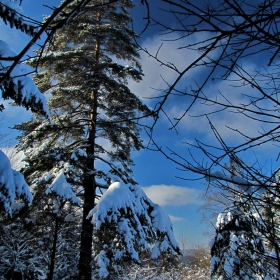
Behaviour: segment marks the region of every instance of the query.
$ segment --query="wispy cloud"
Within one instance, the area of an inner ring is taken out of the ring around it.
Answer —
[[[139,83],[129,82],[130,89],[141,98],[152,98],[159,95],[168,88],[170,83],[173,83],[178,76],[177,72],[168,67],[164,66],[161,62],[168,64],[172,67],[176,66],[177,69],[182,70],[186,67],[198,56],[197,52],[188,50],[184,48],[188,43],[187,39],[177,40],[172,40],[180,36],[175,33],[168,36],[164,36],[165,41],[162,41],[163,37],[158,35],[146,39],[142,44],[142,48],[147,50],[151,55],[157,57],[159,61],[158,61],[143,51],[141,53],[141,58],[140,62],[142,66],[144,75],[143,80]],[[192,75],[195,74],[193,70]]]
[[[182,218],[170,215],[169,216],[172,223],[179,222],[183,221],[185,219]]]
[[[161,206],[182,206],[190,204],[199,205],[203,204],[202,203],[202,199],[201,197],[203,192],[199,190],[193,188],[189,188],[180,186],[168,185],[154,185],[147,187],[143,187],[144,192],[145,192],[150,199],[155,203],[159,204]]]
[[[230,109],[221,112],[222,107],[216,105],[206,106],[198,100],[195,105],[188,113],[194,117],[202,114],[208,114],[215,127],[225,141],[234,141],[235,144],[244,140],[243,136],[238,131],[245,132],[249,136],[254,137],[261,131],[262,123],[256,123],[254,120],[247,118],[243,115],[235,113]],[[172,63],[180,70],[190,65],[199,55],[197,52],[188,50],[184,47],[190,43],[188,38],[182,38],[179,40],[172,40],[181,36],[175,32],[164,36],[165,42],[162,37],[157,35],[146,39],[142,45],[143,49],[147,49],[151,54],[158,57],[158,59],[166,63]],[[151,98],[162,95],[169,85],[173,83],[178,76],[177,72],[162,65],[157,61],[145,53],[141,51],[141,62],[145,76],[140,83],[129,82],[130,89],[142,98]],[[214,82],[205,88],[204,92],[207,97],[222,102],[227,102],[223,96],[226,96],[230,104],[245,104],[248,99],[246,96],[252,94],[253,90],[250,86],[244,87],[237,86],[236,82],[238,79],[233,74],[228,78],[232,82],[226,81]],[[195,118],[187,116],[181,120],[182,129],[189,135],[193,135],[193,133],[202,133],[204,138],[210,141],[215,140],[208,121],[205,117]],[[180,97],[171,101],[167,100],[165,111],[171,120],[182,116],[192,100],[190,97]],[[203,73],[205,67],[197,67],[186,73],[180,84],[177,88],[182,90],[189,89],[191,85],[195,86],[195,81],[199,80]],[[208,35],[206,32],[199,37],[192,37],[192,43],[207,39]],[[256,65],[248,60],[243,66],[244,69],[256,69]],[[219,49],[210,54],[214,59],[219,51]],[[215,111],[220,111],[220,114],[210,114]]]
[[[249,85],[245,86],[240,86],[239,80],[237,76],[233,74],[229,77],[229,81],[221,81],[211,84],[204,89],[204,94],[210,100],[216,101],[228,105],[228,107],[208,102],[206,104],[198,100],[186,114],[185,113],[189,103],[180,97],[181,103],[179,98],[166,112],[172,120],[177,119],[184,115],[185,117],[181,119],[180,123],[177,128],[184,132],[188,139],[195,134],[199,133],[206,139],[213,142],[215,137],[213,132],[205,115],[207,115],[218,132],[224,141],[226,141],[229,145],[244,142],[244,135],[253,138],[259,135],[263,131],[267,131],[273,127],[274,118],[270,117],[265,118],[259,115],[248,112],[243,114],[242,110],[233,109],[230,105],[234,105],[240,108],[245,104],[248,104],[248,109],[258,112],[258,108],[254,107],[254,104],[251,99],[256,99],[259,97],[259,93]],[[244,69],[248,71],[251,69],[256,69],[256,65],[251,64],[244,64]],[[262,104],[263,108],[273,110],[272,106],[275,105],[271,102],[267,102],[267,104]],[[255,118],[259,119],[259,121],[262,117],[265,122],[258,121]],[[254,96],[254,98],[250,98],[250,96]]]

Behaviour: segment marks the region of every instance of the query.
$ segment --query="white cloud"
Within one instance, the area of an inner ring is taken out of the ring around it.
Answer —
[[[182,218],[170,215],[169,216],[172,223],[179,222],[183,221],[185,219]]]
[[[233,113],[230,108],[217,114],[210,114],[213,111],[223,109],[215,105],[207,106],[198,100],[188,114],[195,116],[208,113],[213,124],[224,140],[236,144],[244,141],[244,137],[236,131],[245,132],[246,136],[254,137],[258,136],[264,125],[269,129],[268,124],[259,123],[238,113]],[[166,63],[172,62],[180,71],[192,63],[198,56],[197,52],[188,50],[180,47],[186,46],[192,38],[192,43],[205,40],[208,36],[206,32],[199,37],[185,38],[178,40],[171,40],[181,35],[175,32],[165,36],[156,36],[146,39],[142,45],[143,48],[148,50],[152,55],[156,55],[162,43],[163,45],[158,53],[158,58]],[[151,98],[161,95],[168,86],[166,83],[172,84],[178,76],[178,73],[163,66],[158,62],[143,52],[141,54],[141,62],[145,76],[140,83],[129,82],[130,89],[142,98],[146,97]],[[210,98],[225,102],[225,100],[219,92],[225,95],[231,104],[246,104],[249,100],[248,96],[255,93],[251,86],[243,87],[237,86],[236,81],[239,79],[232,74],[229,78],[232,82],[226,81],[214,82],[206,86],[204,93]],[[201,133],[206,140],[214,141],[214,134],[210,128],[208,120],[204,117],[194,118],[187,116],[181,122],[181,130],[188,138],[195,133]],[[166,105],[169,107],[165,108],[167,114],[171,119],[180,117],[184,114],[185,110],[191,101],[191,97],[180,97],[171,101],[171,96]],[[197,67],[186,73],[179,86],[183,91],[187,86],[188,90],[193,82],[199,79],[205,68],[201,67]],[[242,65],[245,70],[252,69],[256,69],[256,65],[251,61],[247,61]],[[215,58],[219,51],[218,49],[211,54],[211,58]],[[184,139],[189,142],[193,140]],[[166,40],[162,42],[162,37]],[[167,122],[169,120],[162,118]]]
[[[142,51],[141,53],[141,58],[140,62],[142,66],[144,75],[143,79],[139,84],[132,81],[129,82],[129,86],[132,92],[142,98],[152,98],[156,96],[160,96],[162,92],[168,88],[168,84],[173,82],[178,76],[177,72],[163,65],[155,59]],[[172,35],[164,36],[165,41],[162,41],[163,37],[158,35],[146,39],[141,46],[149,52],[152,56],[157,56],[159,60],[165,63],[172,63],[181,71],[193,61],[198,56],[197,52],[188,50],[180,47],[185,47],[188,43],[187,39],[172,40],[181,36],[179,34],[173,33]],[[192,76],[196,72],[192,71]]]
[[[163,185],[154,185],[147,187],[143,187],[144,192],[145,192],[150,199],[155,203],[159,204],[161,206],[168,206],[166,205],[175,206],[182,206],[190,204],[201,205],[203,201],[202,196],[203,192],[199,190],[193,188],[189,188],[180,186],[169,185],[165,185],[161,184]]]
[[[213,132],[205,115],[207,114],[212,123],[224,141],[226,141],[231,144],[236,144],[244,142],[244,137],[241,133],[252,138],[259,136],[261,131],[268,131],[274,126],[269,121],[274,121],[273,118],[265,118],[266,123],[257,121],[250,117],[250,112],[245,112],[247,116],[242,114],[242,110],[237,111],[236,109],[223,107],[216,104],[204,103],[197,100],[188,113],[180,122],[178,127],[189,137],[193,137],[195,133],[201,133],[208,141],[213,141],[215,137]],[[240,86],[237,76],[233,74],[228,78],[233,81],[221,81],[217,83],[211,84],[205,88],[204,93],[209,99],[225,104],[237,106],[241,108],[243,104],[252,104],[246,108],[259,112],[258,108],[254,107],[253,100],[261,97],[258,91],[250,86]],[[191,102],[180,97],[177,101],[167,112],[168,116],[172,119],[179,118],[184,115],[186,109]],[[275,105],[273,102],[268,101],[261,106],[267,110],[273,110]],[[257,67],[251,64],[246,66],[244,63],[244,69],[248,71]],[[255,117],[260,119],[265,117],[255,114],[251,114],[252,117]]]

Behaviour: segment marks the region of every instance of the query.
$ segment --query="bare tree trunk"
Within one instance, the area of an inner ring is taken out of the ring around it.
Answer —
[[[84,196],[83,215],[81,237],[80,255],[79,262],[79,279],[91,280],[91,266],[92,246],[93,226],[90,219],[87,219],[89,212],[94,208],[95,204],[96,187],[94,175],[85,175],[83,187],[84,187]],[[89,147],[87,151],[89,159],[88,170],[94,170],[94,157],[95,137],[96,129],[97,105],[97,97],[92,91],[91,95],[92,103],[92,109],[90,114],[89,135]]]
[[[95,204],[96,187],[94,174],[93,175],[85,176],[84,183],[84,196],[83,215],[81,237],[80,257],[79,262],[79,279],[91,280],[91,266],[92,246],[93,226],[90,221],[87,217],[90,211],[94,208]],[[96,125],[97,115],[98,99],[97,92],[91,91],[91,101],[92,101],[89,124],[89,142],[88,155],[90,159],[89,161],[88,170],[94,170],[94,154],[96,131]],[[99,62],[100,50],[100,41],[97,37],[96,44],[95,54],[96,62],[97,66]],[[97,16],[99,24],[101,21],[101,17],[99,13]]]
[[[93,225],[91,224],[91,220],[86,218],[89,212],[94,206],[95,192],[95,187],[94,178],[90,177],[85,178],[84,185],[84,194],[83,217],[82,223],[81,240],[80,254],[79,263],[79,279],[91,280],[91,265],[92,245]]]
[[[51,254],[51,261],[49,269],[48,278],[46,279],[51,280],[53,279],[54,272],[55,260],[56,253],[56,249],[58,234],[59,225],[59,221],[58,217],[55,217],[55,227],[53,240],[53,244]]]

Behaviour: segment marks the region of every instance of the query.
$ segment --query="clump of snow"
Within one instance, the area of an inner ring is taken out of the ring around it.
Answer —
[[[20,202],[16,202],[11,205],[12,213],[16,213],[20,211],[21,209],[25,207],[25,203]]]
[[[214,271],[216,266],[220,263],[220,258],[216,256],[215,256],[211,258],[210,269],[212,271]]]
[[[23,197],[27,202],[28,200],[29,204],[31,203],[32,199],[32,195],[29,190],[29,188],[26,182],[25,181],[24,176],[19,172],[15,170],[13,170],[14,183],[16,188],[16,196],[19,197]]]
[[[109,272],[107,269],[108,265],[109,267],[110,262],[107,256],[106,255],[106,251],[102,250],[94,259],[94,260],[99,268],[100,268],[98,274],[99,274],[99,278],[106,278],[108,276]]]
[[[32,201],[32,195],[27,184],[24,179],[23,175],[19,172],[12,169],[10,162],[7,156],[0,150],[0,201],[3,203],[5,211],[12,216],[12,207],[11,207],[14,202],[16,198],[22,198],[29,206]]]
[[[225,221],[224,217],[224,213],[219,213],[217,218],[216,227],[218,228],[222,225],[223,225]]]
[[[73,151],[71,157],[72,160],[77,161],[78,161],[78,157],[80,156],[81,157],[87,157],[87,153],[83,150],[79,148],[78,149]]]
[[[19,105],[28,104],[26,107],[34,107],[31,105],[40,104],[43,110],[44,114],[50,118],[50,115],[46,99],[36,86],[31,78],[26,74],[26,68],[22,65],[18,64],[12,71],[10,76],[12,79],[14,86],[14,91],[21,95],[21,101]],[[0,74],[5,74],[13,62],[12,58],[16,56],[16,55],[4,41],[0,40],[0,70]],[[5,98],[12,97],[7,94],[2,93]],[[2,60],[1,58],[11,58],[11,60]]]
[[[106,219],[109,223],[113,222],[117,222],[119,216],[122,216],[119,210],[123,209],[126,214],[129,210],[134,208],[133,201],[133,197],[131,193],[127,187],[121,187],[121,184],[118,182],[114,182],[116,183],[111,184],[107,191],[101,198],[98,202],[95,208],[90,211],[88,218],[92,218],[92,222],[95,226],[97,231],[103,223],[104,223]],[[108,212],[111,213],[112,214],[108,214]]]
[[[45,172],[42,176],[40,180],[40,181],[45,182],[47,182],[53,178],[53,174],[49,173],[50,172]]]
[[[49,194],[54,193],[60,201],[61,200],[67,200],[75,204],[80,205],[80,201],[75,194],[72,189],[72,187],[66,180],[63,169],[56,177],[46,191],[46,194]]]
[[[229,211],[227,214],[227,220],[228,222],[232,221],[233,217],[232,213]]]
[[[64,220],[67,222],[74,222],[75,220],[75,218],[71,213],[67,215]]]

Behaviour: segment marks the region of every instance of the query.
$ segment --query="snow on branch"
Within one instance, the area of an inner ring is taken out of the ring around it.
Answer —
[[[25,67],[22,65],[18,64],[11,73],[10,78],[5,80],[1,85],[2,97],[5,99],[12,99],[19,105],[23,106],[28,109],[30,108],[33,112],[39,112],[44,115],[49,117],[49,112],[46,99],[36,86],[31,78],[27,75]],[[4,41],[0,40],[0,76],[4,76],[10,67],[16,55],[9,47]]]
[[[63,169],[56,177],[46,191],[46,194],[51,194],[51,193],[55,194],[60,201],[64,201],[66,200],[78,205],[80,205],[80,201],[74,193],[72,189],[72,187],[66,180]]]
[[[6,25],[9,23],[11,28],[15,27],[15,28],[20,30],[28,35],[33,36],[35,32],[36,27],[33,26],[29,24],[23,19],[21,7],[16,2],[8,0],[1,0],[0,3],[0,16],[3,20]]]
[[[19,172],[12,169],[10,162],[7,156],[0,150],[0,203],[3,205],[5,212],[12,216],[12,206],[16,199],[20,199],[19,198],[23,199],[25,203],[29,206],[32,201],[32,195],[27,184],[24,179],[23,175]]]
[[[158,235],[162,236],[162,238],[158,239],[152,247],[152,256],[151,254],[152,259],[156,259],[161,256],[162,252],[167,252],[171,249],[172,250],[172,254],[175,254],[174,248],[177,248],[178,246],[177,242],[173,234],[173,230],[171,221],[169,217],[158,204],[154,204],[154,209],[151,213],[152,220],[152,224],[154,231],[156,231]]]

